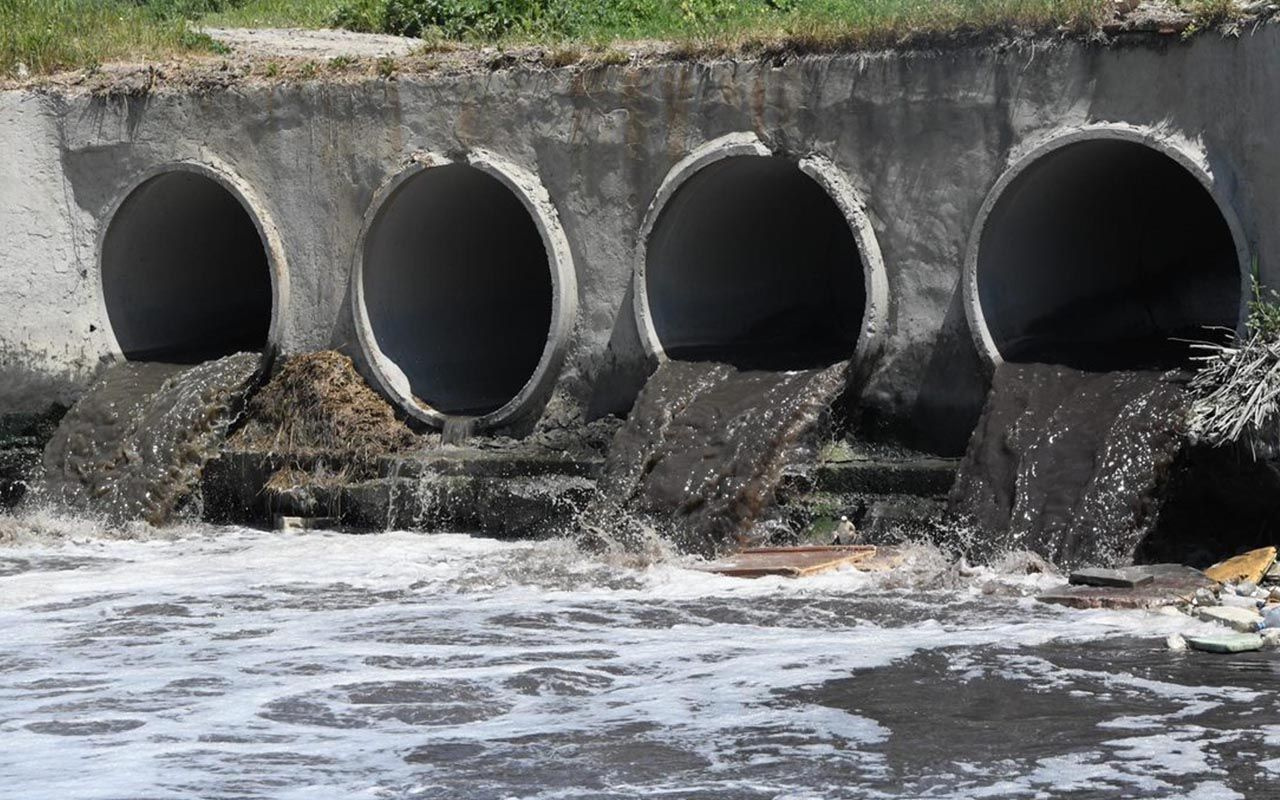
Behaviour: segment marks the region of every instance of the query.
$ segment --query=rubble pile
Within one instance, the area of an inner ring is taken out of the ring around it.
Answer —
[[[1071,573],[1069,584],[1040,596],[1042,601],[1080,608],[1149,608],[1186,616],[1189,621],[1208,623],[1214,627],[1199,626],[1195,633],[1170,635],[1166,641],[1168,648],[1175,651],[1190,649],[1220,653],[1238,653],[1280,646],[1280,565],[1275,547],[1266,547],[1244,553],[1212,566],[1202,572],[1186,566],[1169,564],[1136,566],[1117,569],[1087,569]]]

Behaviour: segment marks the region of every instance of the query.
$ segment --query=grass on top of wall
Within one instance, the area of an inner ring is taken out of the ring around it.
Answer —
[[[831,48],[889,44],[909,35],[938,35],[983,29],[1056,30],[1092,30],[1111,17],[1116,7],[1114,0],[0,0],[0,74],[46,73],[114,61],[141,60],[193,52],[216,52],[219,46],[196,32],[196,26],[331,27],[423,37],[429,42],[455,41],[602,48],[618,41],[649,39],[675,41],[692,53],[793,45],[808,48]],[[1239,14],[1237,0],[1176,0],[1206,25]]]

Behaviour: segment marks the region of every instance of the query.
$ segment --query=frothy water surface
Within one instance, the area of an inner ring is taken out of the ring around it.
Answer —
[[[455,535],[279,533],[191,527],[147,542],[83,537],[67,522],[68,542],[32,537],[0,550],[0,781],[6,796],[26,798],[570,798],[1261,797],[1280,777],[1280,704],[1274,691],[1280,660],[1268,653],[1221,657],[1166,652],[1161,639],[1170,632],[1205,629],[1185,618],[1138,612],[1073,611],[1037,604],[1028,596],[1053,578],[956,569],[927,549],[913,553],[911,567],[887,576],[840,572],[803,580],[734,580],[693,571],[689,560],[641,566],[594,561],[564,542],[504,543]]]

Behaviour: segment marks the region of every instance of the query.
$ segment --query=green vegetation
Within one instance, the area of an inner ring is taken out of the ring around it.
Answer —
[[[335,18],[349,28],[458,40],[605,41],[615,39],[757,38],[762,40],[783,37],[890,38],[910,32],[948,32],[959,28],[1093,26],[1113,7],[1110,0],[344,0]]]
[[[983,29],[1092,30],[1109,18],[1117,5],[1111,0],[0,0],[0,75],[26,71],[42,73],[118,60],[162,57],[188,52],[217,52],[215,43],[195,33],[193,23],[215,26],[341,27],[353,30],[419,36],[432,41],[496,42],[504,45],[534,43],[559,47],[557,63],[582,45],[599,51],[618,40],[661,39],[678,42],[689,53],[788,46],[809,49],[893,43],[909,36],[928,36]],[[1176,0],[1197,19],[1192,29],[1225,22],[1239,13],[1237,0]]]
[[[102,61],[188,49],[197,43],[183,41],[189,34],[183,20],[165,17],[139,5],[97,0],[0,0],[0,72],[13,73],[26,68],[38,74],[73,67],[90,67]]]
[[[304,28],[345,27],[337,23],[336,12],[343,0],[223,0],[216,9],[200,18],[201,24],[216,27],[287,27]]]

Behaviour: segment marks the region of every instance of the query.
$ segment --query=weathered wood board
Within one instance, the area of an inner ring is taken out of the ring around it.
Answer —
[[[773,575],[789,577],[802,577],[832,570],[844,566],[857,566],[861,563],[875,557],[878,548],[868,545],[846,546],[815,546],[747,549],[727,558],[713,562],[700,569],[732,577],[754,578]]]

